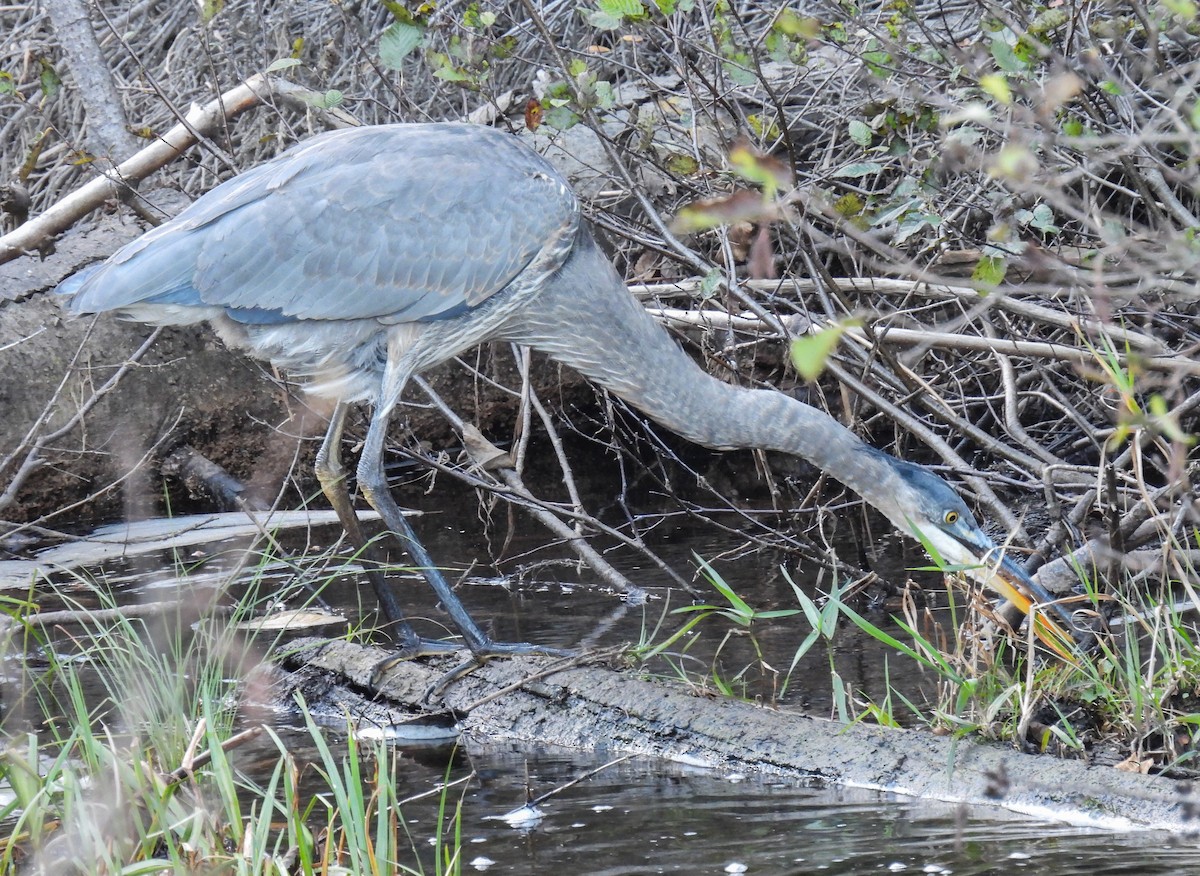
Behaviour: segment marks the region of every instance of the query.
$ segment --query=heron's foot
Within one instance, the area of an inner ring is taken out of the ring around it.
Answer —
[[[462,643],[455,641],[439,640],[405,636],[400,639],[397,647],[393,648],[393,655],[382,662],[393,666],[401,662],[426,657],[435,657],[455,653],[462,650]]]
[[[569,664],[582,653],[578,651],[520,643],[497,643],[488,641],[487,645],[488,653],[475,653],[443,675],[426,690],[422,701],[429,703],[438,700],[449,686],[482,666],[492,657],[519,656],[547,656],[565,658]]]
[[[579,652],[568,649],[556,648],[528,643],[499,643],[486,639],[472,650],[469,658],[448,672],[426,692],[426,700],[441,693],[450,684],[496,657],[527,656],[544,656],[564,658],[576,657]],[[467,650],[461,642],[425,639],[405,636],[391,655],[380,661],[372,669],[369,680],[371,688],[376,688],[386,674],[402,663],[420,658],[441,656]]]
[[[570,657],[577,656],[579,652],[571,649],[557,648],[529,643],[511,643],[495,642],[489,639],[485,640],[470,648],[473,658],[481,664],[494,657],[531,656]]]
[[[402,663],[426,657],[435,657],[456,653],[463,648],[458,642],[403,636],[392,654],[375,664],[371,671],[369,683],[373,689],[377,689],[379,683],[387,673]]]

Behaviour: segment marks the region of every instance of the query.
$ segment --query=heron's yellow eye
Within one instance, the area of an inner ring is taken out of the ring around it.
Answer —
[[[944,522],[948,525],[954,525],[959,519],[959,513],[953,510],[945,511],[944,518]]]

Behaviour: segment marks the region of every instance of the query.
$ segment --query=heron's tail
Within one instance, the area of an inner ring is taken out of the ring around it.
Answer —
[[[104,262],[99,262],[86,267],[63,280],[55,289],[55,294],[74,297],[87,281],[103,267]]]

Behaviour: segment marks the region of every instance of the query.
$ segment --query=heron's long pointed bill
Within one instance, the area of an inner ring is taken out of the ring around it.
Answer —
[[[1035,633],[1044,644],[1065,660],[1074,662],[1072,650],[1077,638],[1072,634],[1073,624],[1069,612],[1055,601],[1055,597],[1034,581],[1006,554],[1000,554],[999,549],[993,546],[984,547],[979,558],[988,568],[991,573],[987,581],[987,585],[1030,617]],[[1033,611],[1035,603],[1049,603],[1048,609],[1058,615],[1066,625],[1065,629],[1045,611]],[[969,546],[974,550],[980,550],[980,546]]]

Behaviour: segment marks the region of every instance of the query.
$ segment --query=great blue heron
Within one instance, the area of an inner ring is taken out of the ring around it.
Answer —
[[[780,392],[735,387],[706,374],[640,306],[594,241],[570,186],[550,164],[517,138],[489,128],[459,124],[415,124],[363,127],[320,134],[212,190],[175,217],[62,284],[74,313],[112,311],[158,326],[209,321],[225,342],[308,380],[308,390],[338,402],[316,462],[319,481],[351,538],[362,541],[344,480],[339,446],[348,403],[368,400],[374,407],[357,471],[359,486],[386,526],[399,536],[476,657],[547,650],[533,645],[493,642],[473,621],[409,526],[390,494],[384,471],[385,438],[390,417],[411,377],[487,340],[506,340],[533,347],[576,369],[677,434],[712,449],[764,448],[797,454],[835,477],[884,514],[903,534],[921,534],[947,562],[975,568],[975,575],[1012,599],[1014,583],[1042,603],[1054,600],[984,534],[960,496],[932,472],[874,449],[826,414]],[[418,644],[387,584],[373,578],[385,614],[399,625],[403,646]]]

